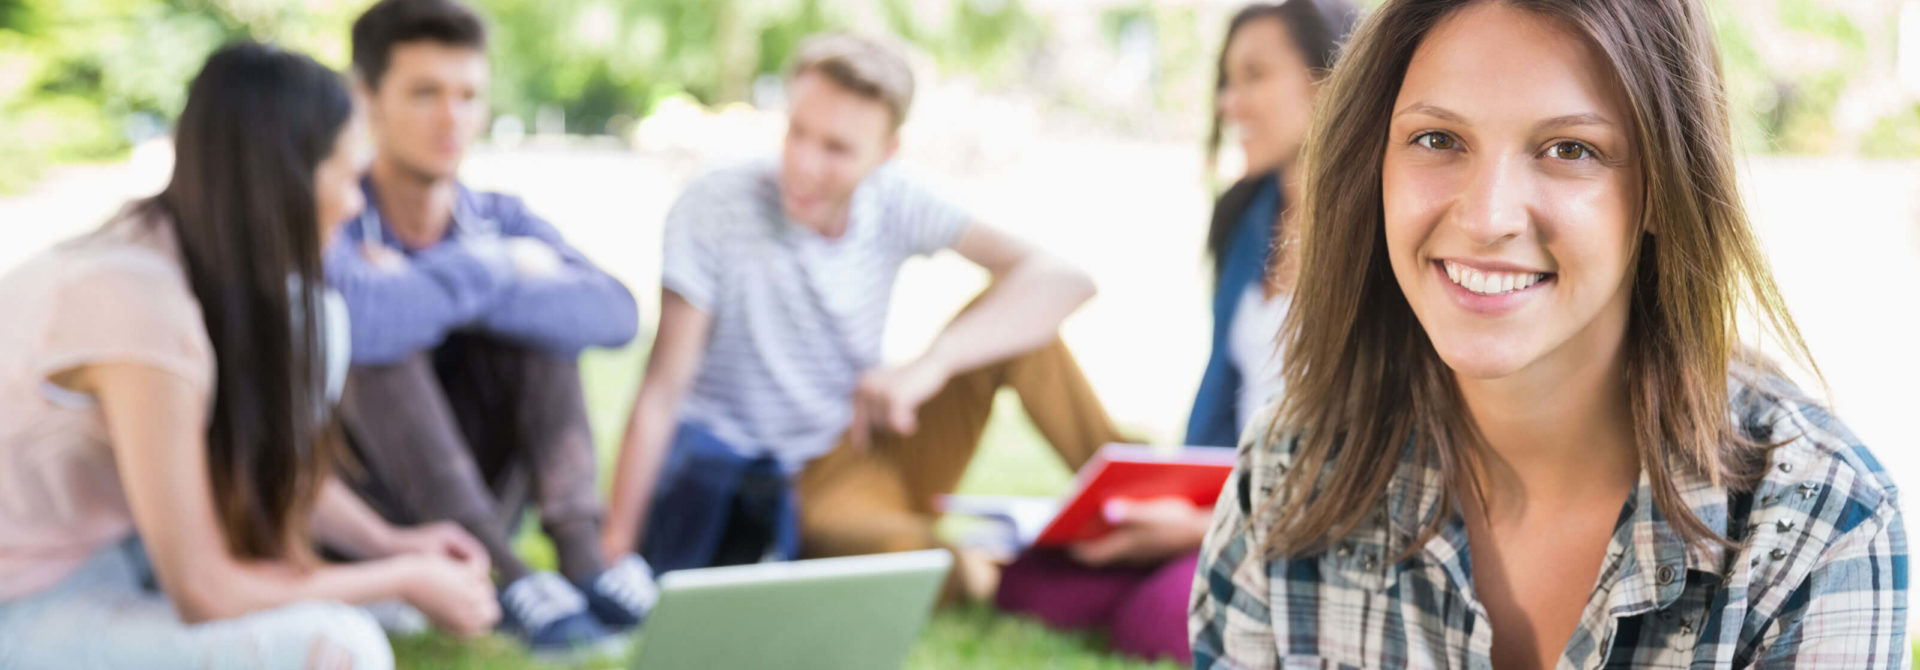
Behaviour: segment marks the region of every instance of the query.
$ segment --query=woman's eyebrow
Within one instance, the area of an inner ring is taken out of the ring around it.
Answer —
[[[1560,116],[1544,120],[1536,124],[1535,129],[1541,131],[1580,126],[1602,126],[1612,128],[1615,124],[1604,116],[1596,113],[1579,113]]]
[[[1411,114],[1422,114],[1449,122],[1465,124],[1466,120],[1462,115],[1445,108],[1425,102],[1415,102],[1403,108],[1394,114],[1393,118]]]
[[[1563,115],[1543,120],[1535,124],[1535,130],[1541,131],[1580,126],[1597,126],[1614,127],[1614,123],[1606,117],[1597,113],[1588,112]],[[1406,106],[1394,114],[1394,118],[1411,114],[1419,114],[1450,122],[1464,124],[1468,122],[1462,114],[1440,106],[1425,102],[1416,102]]]

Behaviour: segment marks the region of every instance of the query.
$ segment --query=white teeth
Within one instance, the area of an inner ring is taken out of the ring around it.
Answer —
[[[1547,275],[1539,273],[1486,272],[1449,261],[1443,261],[1443,267],[1450,280],[1471,292],[1482,295],[1497,295],[1526,289],[1544,279]]]

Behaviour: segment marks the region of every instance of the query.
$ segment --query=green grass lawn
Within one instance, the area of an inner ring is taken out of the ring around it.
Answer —
[[[1180,667],[1171,663],[1152,665],[1119,659],[1105,653],[1101,633],[1064,633],[1050,630],[1034,622],[1004,615],[983,606],[936,613],[905,666],[913,670],[992,668],[1053,668],[1083,670],[1127,670]],[[1072,476],[1034,430],[1010,394],[999,397],[978,457],[963,479],[960,490],[969,493],[1027,495],[1053,495],[1063,491]],[[582,362],[590,412],[603,462],[610,465],[644,361],[644,347],[637,346],[617,351],[587,353]],[[431,634],[394,642],[400,668],[483,670],[568,667],[540,663],[528,657],[514,641],[496,636],[466,643]],[[516,550],[536,567],[551,567],[555,561],[551,545],[537,532],[538,523],[529,519],[516,541]],[[624,668],[624,661],[611,660],[572,667]],[[603,489],[610,474],[602,467]]]
[[[1147,664],[1117,658],[1103,652],[1103,641],[1098,635],[1063,633],[1044,628],[1036,622],[1005,616],[982,606],[938,613],[926,629],[904,667],[914,670],[951,670],[987,668],[1051,668],[1079,670],[1102,670],[1171,669],[1181,667],[1173,663]],[[524,668],[625,668],[625,659],[578,663],[572,666],[538,662],[528,657],[514,640],[498,636],[464,642],[432,634],[394,641],[400,668],[458,668],[468,670],[500,670]]]

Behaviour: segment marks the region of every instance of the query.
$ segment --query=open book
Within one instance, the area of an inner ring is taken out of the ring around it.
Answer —
[[[1007,558],[1032,545],[1057,546],[1095,538],[1112,530],[1101,510],[1110,499],[1141,500],[1171,497],[1181,497],[1200,507],[1212,507],[1226,483],[1235,462],[1234,449],[1218,447],[1191,447],[1160,449],[1138,445],[1111,444],[1102,448],[1077,474],[1072,491],[1061,499],[1009,496],[948,495],[938,501],[941,510],[951,515],[964,515],[987,521],[963,536],[959,543]]]
[[[939,509],[951,519],[957,516],[966,517],[972,522],[959,526],[958,545],[983,551],[998,560],[1009,561],[1025,548],[1032,545],[1041,532],[1061,508],[1060,500],[1050,497],[999,495],[945,495],[938,500]]]

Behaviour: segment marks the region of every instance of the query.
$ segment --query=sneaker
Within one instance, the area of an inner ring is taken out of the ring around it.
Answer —
[[[639,556],[629,553],[601,573],[580,586],[580,590],[585,596],[588,608],[604,626],[615,631],[627,631],[638,626],[658,601],[659,591],[650,566]]]
[[[561,577],[553,572],[536,572],[516,580],[501,591],[501,627],[521,638],[536,655],[567,652],[597,648],[609,642],[613,635],[588,611],[585,598]]]

